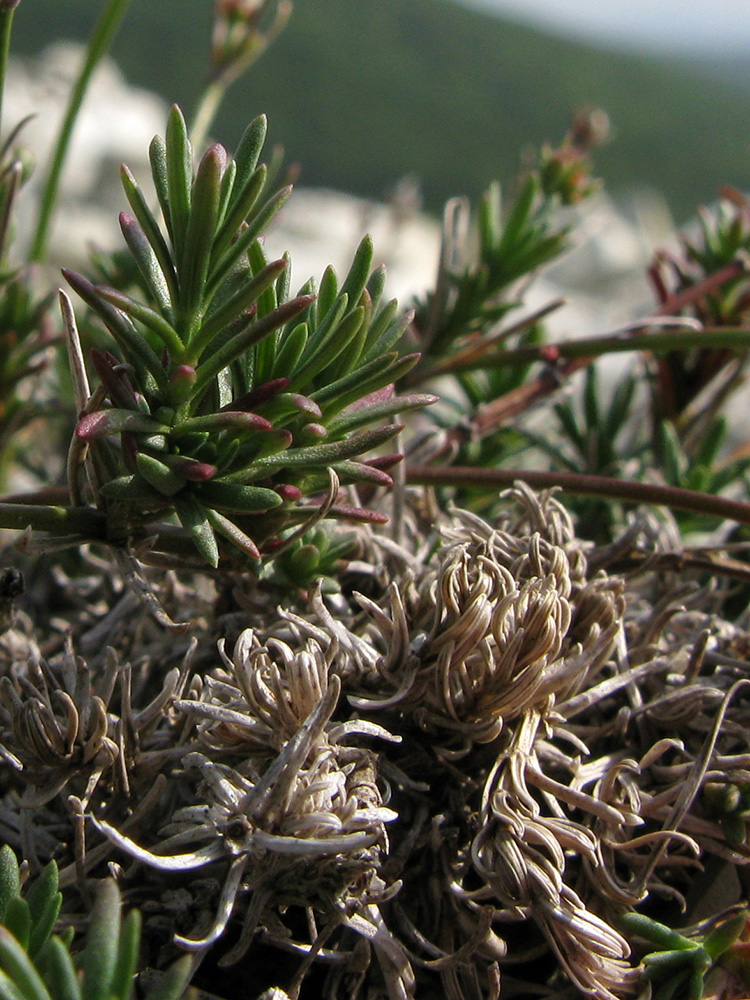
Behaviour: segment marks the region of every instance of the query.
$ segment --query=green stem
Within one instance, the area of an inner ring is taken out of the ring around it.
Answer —
[[[12,26],[15,8],[0,10],[0,129],[2,121],[2,111],[5,81],[8,59]]]
[[[30,255],[31,261],[38,262],[45,258],[51,221],[57,198],[61,175],[76,120],[93,73],[97,65],[108,51],[127,8],[131,0],[108,0],[90,37],[84,63],[69,98],[65,116],[58,135],[51,165],[40,203],[40,213]]]
[[[413,485],[441,486],[485,490],[494,490],[511,486],[519,480],[536,489],[546,489],[558,486],[564,492],[615,499],[621,501],[664,506],[736,521],[745,524],[750,524],[750,504],[696,491],[681,488],[586,474],[518,469],[491,469],[455,466],[421,466],[413,465],[406,468],[406,482]]]
[[[493,353],[477,353],[465,358],[448,358],[419,373],[419,382],[441,375],[477,369],[523,366],[538,361],[549,363],[550,359],[572,360],[598,357],[606,354],[649,351],[656,354],[691,349],[727,349],[739,352],[750,348],[750,328],[690,328],[648,333],[632,333],[590,337],[552,344],[529,345]]]
[[[217,79],[209,83],[204,90],[197,108],[190,131],[190,140],[193,148],[199,157],[202,153],[209,131],[213,123],[220,105],[227,91],[227,87],[221,80]]]
[[[70,507],[55,505],[46,505],[0,502],[0,527],[8,529],[23,530],[30,526],[33,530],[47,532],[57,535],[79,535],[91,540],[104,540],[106,536],[106,518],[103,513],[90,507]]]

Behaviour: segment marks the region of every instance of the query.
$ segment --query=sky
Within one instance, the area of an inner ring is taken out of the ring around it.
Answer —
[[[681,53],[702,50],[707,56],[750,51],[750,2],[743,0],[484,0],[463,0],[468,4],[493,10],[500,14],[577,38],[604,42],[626,48],[659,49]]]

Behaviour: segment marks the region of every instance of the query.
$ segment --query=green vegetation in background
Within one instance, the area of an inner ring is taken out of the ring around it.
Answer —
[[[362,195],[379,197],[406,172],[421,178],[427,207],[437,212],[446,198],[460,192],[476,198],[494,177],[515,173],[521,146],[538,144],[564,129],[573,111],[585,104],[606,107],[616,129],[616,141],[599,156],[600,171],[613,194],[640,185],[663,190],[679,220],[690,214],[696,202],[712,200],[720,183],[743,186],[750,174],[747,123],[750,119],[750,93],[714,77],[699,63],[691,65],[655,56],[621,54],[563,40],[461,6],[449,0],[381,0],[377,3],[352,3],[348,0],[298,0],[291,23],[275,44],[273,57],[238,82],[217,118],[215,138],[233,147],[250,117],[267,112],[273,125],[272,140],[285,144],[288,160],[302,163],[304,184],[330,186]],[[129,80],[191,107],[201,86],[212,7],[203,0],[135,1],[113,51]],[[84,39],[100,7],[100,0],[78,0],[73,6],[54,0],[37,0],[18,9],[14,41],[17,52],[32,52],[61,37]]]

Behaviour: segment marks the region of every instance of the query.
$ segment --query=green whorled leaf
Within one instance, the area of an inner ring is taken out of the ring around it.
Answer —
[[[187,418],[174,425],[171,431],[172,438],[180,438],[189,434],[205,431],[218,432],[224,430],[231,430],[239,432],[262,432],[271,430],[272,424],[265,418],[255,413],[242,410],[223,410],[218,412]]]
[[[109,435],[118,434],[124,431],[139,432],[150,434],[164,434],[168,432],[169,428],[150,417],[138,411],[114,408],[92,412],[82,417],[77,424],[75,433],[78,438],[88,441],[92,441]]]
[[[207,301],[206,290],[206,280],[218,216],[222,174],[226,163],[226,152],[222,146],[214,145],[206,153],[201,160],[193,187],[184,244],[179,260],[180,293],[182,312],[190,325],[190,334],[195,317]]]
[[[168,196],[167,209],[171,223],[170,227],[176,260],[181,260],[190,218],[193,162],[187,127],[179,107],[173,104],[168,117],[165,141],[167,192]]]
[[[726,920],[708,934],[703,942],[703,948],[712,959],[717,959],[735,943],[747,925],[748,917],[747,912],[741,912]]]
[[[173,319],[172,304],[169,287],[165,276],[156,254],[143,229],[137,219],[125,212],[121,212],[119,218],[121,231],[132,256],[147,287],[163,313],[171,320]]]
[[[168,290],[168,300],[171,310],[177,302],[178,294],[177,279],[173,259],[167,243],[143,193],[129,169],[124,164],[121,169],[121,180],[129,204],[158,263]],[[130,247],[129,233],[123,229],[124,236]],[[136,261],[141,265],[133,247],[130,246]],[[156,301],[161,301],[161,292]],[[165,315],[169,315],[165,305]],[[140,235],[138,239],[140,247]]]
[[[374,269],[371,274],[366,286],[372,300],[374,309],[377,310],[380,305],[381,300],[385,290],[386,284],[387,273],[385,265],[381,264]]]
[[[162,137],[157,135],[152,140],[149,146],[149,159],[154,186],[161,211],[165,221],[170,239],[174,247],[175,237],[169,204],[168,178],[166,143]],[[135,215],[140,218],[134,206]]]
[[[399,358],[394,353],[368,363],[359,370],[328,386],[311,394],[312,398],[321,405],[326,422],[336,414],[389,384],[396,383],[417,364],[420,354],[414,354]]]
[[[276,378],[264,383],[257,385],[251,390],[230,401],[223,409],[227,411],[253,411],[266,404],[288,388],[289,378]]]
[[[28,951],[32,957],[37,956],[49,939],[59,915],[62,903],[62,893],[58,892],[49,898],[39,918],[33,922],[29,940]]]
[[[121,924],[121,903],[119,890],[113,879],[105,879],[98,887],[88,927],[87,939],[81,962],[83,971],[82,1000],[109,1000],[110,991],[116,965]]]
[[[236,238],[218,258],[215,262],[211,261],[206,291],[207,297],[211,297],[237,262],[247,251],[251,245],[262,233],[290,196],[292,190],[291,186],[287,186],[274,194],[243,227]]]
[[[318,315],[322,318],[326,316],[334,306],[338,297],[339,291],[339,286],[337,274],[333,266],[329,264],[324,271],[320,284],[317,303]]]
[[[337,474],[342,484],[355,483],[362,483],[389,488],[394,484],[390,475],[378,468],[367,464],[352,461],[334,462],[331,466]]]
[[[353,412],[346,412],[328,423],[329,436],[334,436],[347,433],[365,424],[371,423],[399,413],[422,408],[436,403],[440,398],[431,394],[411,394],[403,396],[397,396],[384,400],[362,405]]]
[[[243,483],[247,483],[281,469],[304,469],[331,465],[345,460],[377,447],[397,434],[404,428],[402,424],[392,424],[385,427],[372,429],[355,434],[342,441],[298,448],[289,448],[280,455],[254,459],[248,468],[222,477],[224,481]]]
[[[121,366],[117,358],[109,352],[103,352],[93,347],[90,353],[91,362],[104,387],[114,407],[140,412],[133,390],[125,371],[126,366]]]
[[[57,866],[54,861],[50,861],[42,870],[35,880],[29,893],[28,900],[32,923],[28,949],[29,953],[32,957],[36,956],[49,938],[54,928],[62,903],[62,894],[59,890],[59,878]]]
[[[199,483],[208,481],[215,477],[217,470],[213,464],[196,459],[190,456],[170,453],[164,453],[160,460],[171,470],[186,481]]]
[[[19,943],[27,950],[31,931],[32,921],[30,909],[27,900],[20,896],[14,896],[8,902],[5,908],[3,923]]]
[[[261,559],[261,553],[253,539],[244,532],[239,526],[215,509],[206,508],[206,515],[213,529],[227,539],[238,549],[254,559]]]
[[[305,389],[317,375],[352,348],[352,342],[356,337],[361,328],[365,318],[365,310],[361,307],[357,307],[346,314],[330,331],[326,337],[318,337],[318,330],[311,337],[298,367],[291,377],[291,388],[299,390]]]
[[[35,878],[27,897],[32,920],[35,924],[42,920],[50,902],[54,901],[59,894],[59,874],[57,865],[55,861],[50,861]]]
[[[143,1000],[180,1000],[188,987],[192,976],[193,966],[192,956],[186,955],[178,959],[161,975],[157,981],[148,991]]]
[[[19,989],[24,1000],[50,1000],[48,992],[34,964],[21,944],[5,926],[0,926],[0,968]]]
[[[125,293],[107,286],[98,285],[94,288],[98,295],[117,309],[145,326],[157,336],[170,353],[173,359],[179,361],[183,352],[183,343],[174,326],[157,312]]]
[[[400,313],[397,299],[392,299],[377,313],[368,331],[360,360],[362,365],[392,350],[394,346],[402,337],[413,317],[413,313],[409,311]]]
[[[291,331],[283,333],[275,357],[272,378],[282,377],[285,373],[292,372],[296,368],[305,349],[308,339],[308,325],[304,322],[296,325]]]
[[[502,237],[502,197],[500,184],[494,181],[488,188],[480,203],[478,214],[478,223],[480,250],[480,259],[484,259],[491,254],[495,247],[499,244]]]
[[[275,287],[276,301],[280,303],[288,300],[291,294],[291,254],[287,251],[283,254],[282,258],[286,263],[286,267],[282,272],[276,282]]]
[[[349,372],[358,368],[372,318],[372,302],[368,292],[365,288],[360,298],[360,307],[363,311],[362,321],[355,335],[349,343],[345,353],[330,367],[336,371],[326,370],[321,374],[321,381],[327,382],[338,377],[342,377]]]
[[[39,962],[44,979],[54,991],[55,1000],[81,1000],[81,989],[78,974],[70,952],[63,941],[59,936],[52,936],[41,954]]]
[[[196,382],[194,400],[198,400],[211,381],[225,368],[252,346],[297,315],[310,303],[310,297],[299,297],[281,305],[272,313],[253,323],[207,357],[201,359]]]
[[[373,244],[370,235],[365,235],[358,246],[348,273],[339,293],[347,295],[349,302],[355,305],[359,304],[360,299],[365,288],[369,277],[373,258]]]
[[[164,494],[157,490],[139,474],[130,474],[107,481],[100,486],[99,493],[103,498],[120,501],[150,501],[159,500],[164,501]]]
[[[329,510],[326,516],[330,519],[350,521],[356,523],[383,524],[387,523],[388,519],[385,515],[367,508],[357,507],[345,504],[334,504]],[[307,520],[314,509],[322,505],[327,500],[321,499],[320,501],[308,500],[303,504],[289,510],[287,514],[288,523],[302,523]]]
[[[185,479],[171,469],[163,462],[143,452],[139,452],[136,456],[136,464],[137,470],[141,477],[160,494],[171,497],[185,486]]]
[[[216,226],[217,234],[226,217],[234,189],[234,184],[237,172],[236,163],[230,158],[226,163],[221,182],[219,202]],[[212,253],[215,245],[215,238],[212,248]]]
[[[633,911],[622,914],[619,919],[620,924],[628,934],[635,935],[657,945],[660,949],[690,951],[695,950],[695,942],[673,930],[665,925],[637,912]]]
[[[256,171],[267,133],[267,120],[265,115],[260,115],[253,119],[244,131],[237,146],[234,157],[237,168],[237,176],[235,188],[237,200],[241,199],[244,187],[249,183]]]
[[[283,500],[275,491],[267,488],[241,485],[217,480],[196,486],[194,494],[208,505],[212,507],[239,513],[264,513],[281,505]]]
[[[9,845],[5,844],[0,848],[0,921],[2,921],[8,901],[12,898],[20,896],[21,886],[19,865],[15,854]]]
[[[127,913],[122,923],[116,964],[111,983],[110,994],[111,1000],[129,1000],[132,992],[133,980],[137,967],[141,930],[141,918],[138,910],[132,910]]]
[[[272,285],[287,266],[287,261],[282,258],[269,264],[240,288],[225,302],[205,318],[190,342],[190,355],[196,360],[209,344],[214,337],[259,299],[262,293]]]
[[[212,249],[211,264],[216,263],[226,252],[232,241],[248,218],[263,192],[267,179],[267,168],[262,165],[251,175],[240,195],[235,193],[228,206],[226,214],[216,234]],[[236,180],[234,187],[236,192],[240,181]]]
[[[218,567],[219,555],[217,541],[208,514],[208,510],[198,501],[193,494],[176,495],[173,500],[177,516],[190,535],[201,556],[214,568]]]
[[[158,358],[144,337],[138,332],[129,319],[103,299],[97,292],[93,285],[82,276],[67,269],[62,269],[62,273],[71,286],[87,304],[100,316],[125,356],[140,376],[143,383],[148,382],[149,375],[161,390],[165,391],[167,386],[166,373]]]

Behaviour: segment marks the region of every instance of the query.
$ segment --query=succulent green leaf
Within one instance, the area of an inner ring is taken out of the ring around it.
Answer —
[[[215,262],[211,261],[206,291],[207,297],[211,296],[227,276],[232,268],[264,230],[290,196],[292,188],[289,186],[282,189],[269,198],[259,210],[245,226],[226,250],[219,254]]]
[[[28,1000],[26,995],[13,981],[7,974],[0,969],[0,1000]]]
[[[257,414],[240,410],[222,410],[222,411],[189,418],[175,425],[171,431],[171,437],[178,438],[198,432],[207,431],[217,432],[223,430],[231,430],[248,433],[255,431],[263,432],[271,429],[271,424],[264,418]]]
[[[190,217],[193,161],[186,123],[180,109],[174,104],[168,117],[165,141],[167,190],[168,196],[167,209],[171,223],[170,229],[177,261],[181,259]]]
[[[261,294],[272,285],[287,266],[287,261],[282,259],[267,264],[262,270],[240,288],[224,303],[206,317],[190,343],[190,355],[197,359],[215,336],[259,299]]]
[[[133,981],[137,965],[141,931],[141,919],[138,910],[131,910],[123,920],[118,949],[117,959],[111,983],[108,1000],[129,1000],[132,991]]]
[[[119,890],[113,879],[106,879],[99,885],[89,923],[86,945],[82,957],[83,980],[82,991],[82,1000],[108,1000],[116,967],[121,924],[121,903]]]
[[[53,860],[46,865],[34,880],[28,895],[28,901],[32,920],[35,924],[42,920],[51,902],[55,900],[59,894],[59,876],[57,863]]]
[[[10,898],[5,908],[3,923],[25,950],[28,950],[29,939],[31,930],[32,919],[28,901],[20,896]]]
[[[163,313],[172,319],[172,304],[169,287],[164,273],[154,250],[138,220],[125,212],[121,212],[119,218],[121,231],[132,256],[149,291]]]
[[[267,176],[266,167],[262,165],[251,175],[240,192],[236,192],[240,183],[237,179],[234,186],[235,193],[228,206],[226,214],[217,231],[212,248],[212,264],[219,260],[229,247],[232,241],[248,218],[259,199],[266,184]]]
[[[353,341],[361,328],[365,318],[365,311],[361,306],[350,311],[324,336],[319,336],[319,330],[310,338],[305,352],[296,371],[292,375],[290,389],[302,390],[324,369],[351,347]]]
[[[101,297],[119,310],[145,326],[156,335],[170,352],[174,361],[179,361],[183,352],[183,343],[174,326],[157,312],[125,293],[105,286],[96,286],[95,290]]]
[[[747,925],[748,919],[748,912],[741,912],[726,920],[707,935],[703,942],[703,948],[712,959],[717,959],[735,943]]]
[[[354,412],[343,414],[328,423],[328,431],[330,436],[340,436],[366,424],[375,422],[397,414],[431,405],[438,401],[439,397],[429,394],[412,394],[405,396],[397,396],[381,401],[363,405]]]
[[[144,1000],[180,1000],[188,987],[192,973],[193,961],[191,955],[185,955],[173,963],[162,975],[146,995]]]
[[[0,967],[20,990],[24,1000],[49,1000],[49,994],[35,966],[22,945],[5,926],[0,926]]]
[[[368,333],[359,363],[366,363],[391,351],[396,343],[400,340],[413,318],[413,313],[409,312],[399,313],[398,302],[394,299],[385,305],[376,316]]]
[[[338,296],[338,279],[334,266],[330,265],[324,271],[320,284],[317,303],[318,315],[322,318],[328,315],[335,303]]]
[[[163,434],[168,432],[169,428],[155,420],[151,416],[137,411],[115,408],[111,408],[94,412],[83,416],[76,426],[76,437],[88,441],[95,440],[110,435],[118,434],[126,431],[151,434]]]
[[[103,484],[99,490],[101,496],[107,499],[123,501],[152,501],[157,499],[164,500],[164,495],[157,491],[142,477],[136,473],[115,478]]]
[[[373,270],[366,286],[372,300],[374,309],[378,309],[386,284],[386,270],[385,265],[381,264]]]
[[[71,286],[87,304],[100,316],[125,356],[139,373],[144,383],[151,377],[160,389],[167,390],[166,374],[158,358],[144,337],[138,332],[129,319],[101,297],[92,284],[80,275],[63,268],[62,273]]]
[[[5,844],[0,849],[0,922],[4,918],[5,910],[10,899],[20,896],[21,889],[20,872],[18,863],[15,853],[9,845]]]
[[[219,202],[216,225],[216,231],[218,232],[226,217],[226,215],[233,193],[237,170],[236,165],[233,159],[229,159],[224,170],[221,182]],[[212,253],[215,245],[215,238],[212,248]]]
[[[212,527],[241,551],[253,559],[258,559],[262,556],[255,542],[233,522],[218,511],[210,508],[206,508],[206,515]]]
[[[168,290],[168,304],[172,307],[178,300],[177,279],[173,259],[167,243],[143,193],[129,169],[124,164],[121,170],[121,179],[128,202],[158,263]],[[123,227],[123,233],[143,274],[143,266],[152,267],[146,251],[141,249],[141,236],[137,237],[138,246],[137,250],[131,245],[129,233]],[[158,301],[162,302],[161,282],[154,276],[154,290]],[[143,254],[143,262],[139,258],[139,254]],[[150,286],[152,279],[146,278]],[[167,302],[163,304],[166,311]]]
[[[29,939],[28,952],[32,957],[36,957],[49,938],[59,915],[62,903],[62,893],[58,891],[47,897],[41,913],[35,917],[32,908],[32,915],[33,923]]]
[[[185,486],[185,479],[172,470],[163,462],[144,452],[138,452],[136,459],[136,467],[142,478],[158,492],[164,496],[172,496]]]
[[[416,365],[420,356],[415,354],[399,358],[392,354],[368,363],[357,371],[311,394],[312,398],[319,403],[327,420],[336,413],[391,383],[396,383]]]
[[[81,1000],[81,990],[79,978],[69,948],[69,943],[65,943],[60,936],[53,936],[48,941],[39,958],[40,971],[46,984],[54,990],[54,1000]]]
[[[180,521],[189,533],[196,547],[204,559],[214,568],[218,567],[219,555],[217,542],[205,507],[193,496],[189,494],[174,496],[175,510]]]
[[[640,937],[656,945],[663,950],[670,950],[693,951],[696,946],[694,942],[668,927],[642,914],[635,912],[627,912],[620,917],[620,923],[627,933]]]
[[[304,351],[308,340],[308,327],[306,323],[298,323],[291,331],[283,333],[276,354],[272,378],[285,377],[286,373],[294,371],[297,366]]]
[[[275,491],[266,488],[219,481],[206,482],[196,487],[195,494],[206,504],[219,509],[242,513],[263,513],[281,505],[282,499]]]
[[[207,151],[200,162],[192,193],[184,245],[179,261],[181,307],[184,316],[190,324],[205,300],[205,284],[218,216],[222,174],[226,160],[226,154],[222,147],[216,145]]]
[[[157,135],[152,140],[149,146],[149,158],[152,176],[157,197],[167,228],[169,236],[174,246],[175,236],[173,231],[171,214],[169,206],[168,174],[167,161],[166,142],[162,137]]]
[[[340,294],[346,294],[351,305],[358,305],[362,294],[366,286],[370,273],[373,257],[373,244],[370,235],[365,235],[358,246],[348,273],[341,290]]]
[[[270,314],[251,324],[207,357],[201,359],[195,386],[194,400],[198,399],[218,373],[252,346],[296,316],[309,305],[312,297],[304,296],[283,304]]]
[[[242,197],[243,188],[248,184],[250,179],[255,173],[267,134],[267,120],[265,115],[259,115],[248,125],[238,143],[234,158],[237,168],[237,179],[235,188],[238,199]]]

